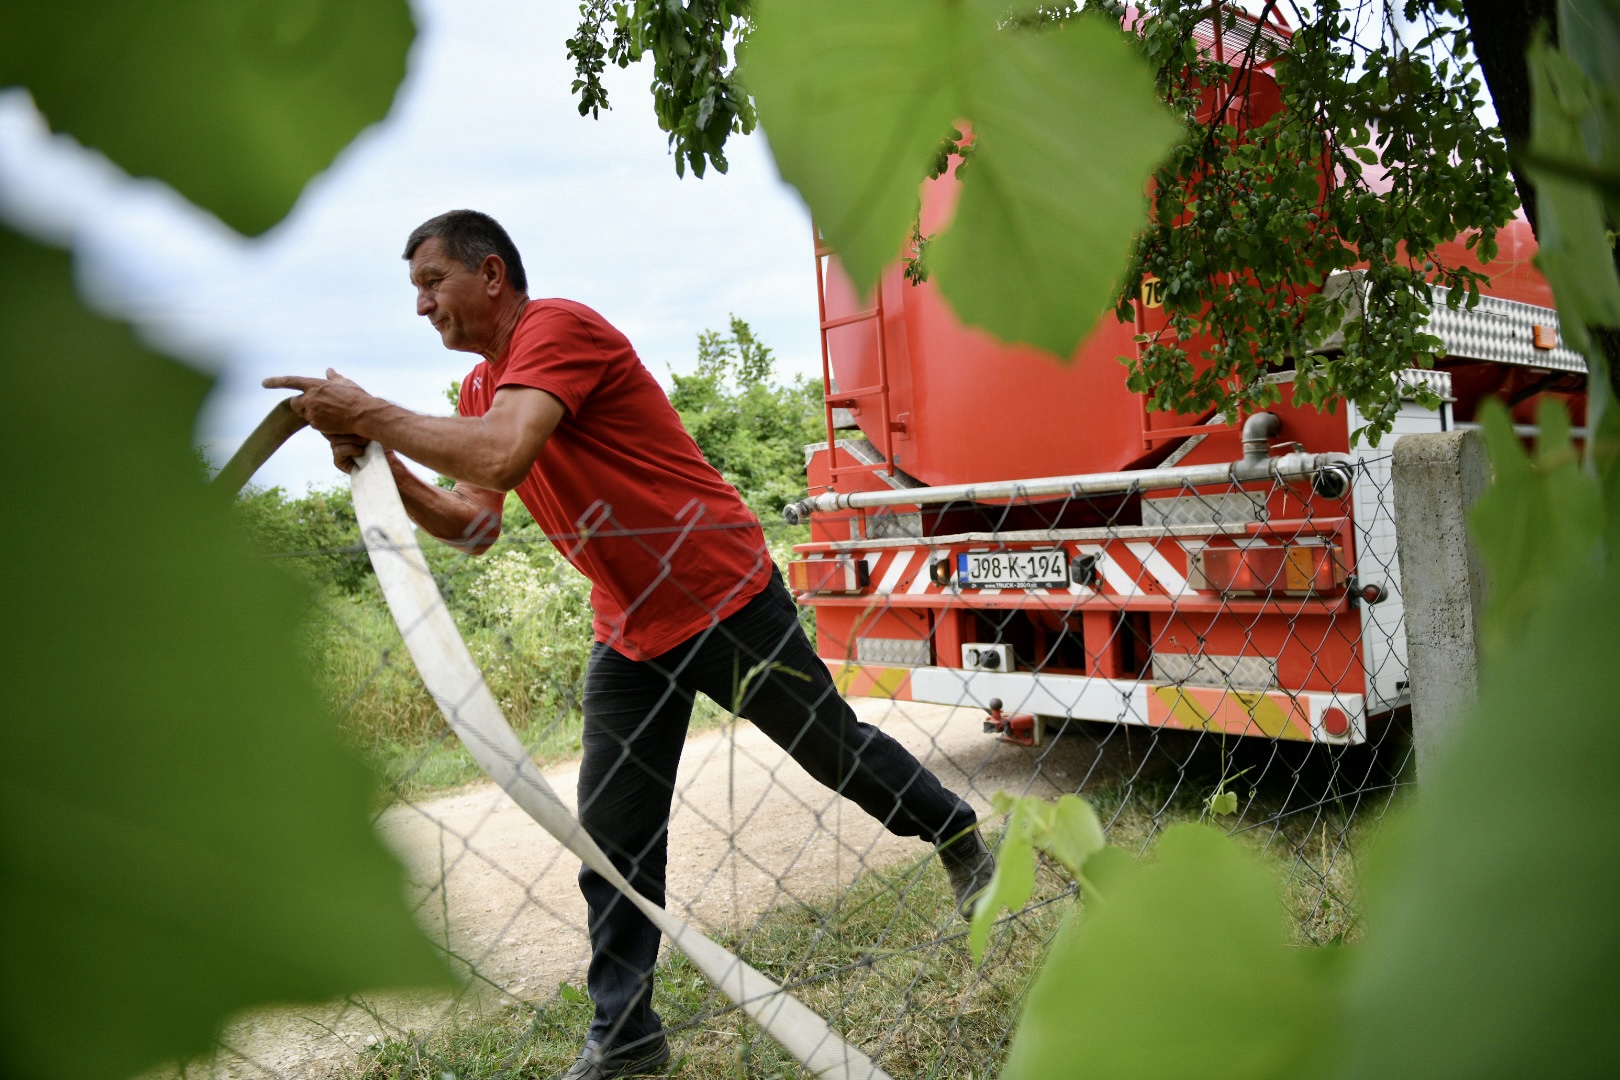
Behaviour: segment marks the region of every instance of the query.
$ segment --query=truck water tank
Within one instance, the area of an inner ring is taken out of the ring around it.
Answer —
[[[898,262],[885,271],[880,283],[882,318],[853,321],[826,331],[830,365],[838,394],[884,385],[880,366],[887,366],[888,416],[895,465],[930,486],[1128,469],[1153,464],[1171,445],[1151,440],[1151,431],[1201,424],[1208,417],[1146,412],[1142,398],[1126,389],[1126,370],[1119,358],[1136,352],[1135,336],[1164,327],[1162,308],[1151,293],[1138,304],[1136,323],[1120,323],[1111,311],[1101,314],[1090,335],[1066,363],[1034,348],[1005,345],[981,330],[963,325],[931,282],[912,285]],[[1262,123],[1281,106],[1275,83],[1264,71],[1253,71],[1244,82],[1245,93],[1210,95],[1210,109],[1224,105],[1245,126]],[[826,320],[831,323],[872,309],[871,298],[860,297],[832,255],[826,268]],[[923,184],[921,227],[926,235],[948,223],[960,188],[952,172]],[[883,410],[877,395],[861,394],[852,403],[856,422],[874,443],[882,447]],[[1098,253],[1123,270],[1124,253]],[[1196,357],[1204,343],[1191,340],[1187,352]]]
[[[1124,469],[1143,455],[1141,400],[1125,388],[1125,368],[1116,358],[1133,349],[1134,327],[1105,314],[1071,363],[1061,365],[1039,350],[1009,346],[959,321],[931,283],[913,286],[894,268],[884,274],[881,285],[894,465],[927,484],[938,485]],[[836,387],[842,391],[879,385],[877,321],[861,321],[828,330],[828,347]],[[827,315],[830,320],[865,309],[846,278],[835,266],[828,272]],[[881,445],[879,402],[868,395],[853,402],[854,419],[873,442]]]

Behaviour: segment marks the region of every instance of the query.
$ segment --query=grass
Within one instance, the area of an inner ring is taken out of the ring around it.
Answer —
[[[974,967],[965,945],[966,925],[954,915],[943,871],[930,856],[863,875],[848,890],[814,905],[783,906],[767,913],[752,926],[717,938],[792,991],[894,1076],[983,1077],[993,1074],[1005,1047],[1019,1000],[1064,912],[1070,907],[1068,884],[1050,870],[1039,874],[1037,899],[1027,912],[1002,922],[982,967]],[[424,1035],[386,1041],[366,1053],[347,1075],[357,1080],[440,1080],[447,1072],[460,1080],[500,1077],[546,1077],[573,1061],[593,1010],[582,989],[564,983],[549,1000],[472,1014]],[[671,951],[659,966],[655,1005],[671,1034],[675,1055],[668,1075],[687,1078],[800,1076],[799,1066],[740,1011],[718,995],[685,956]]]
[[[973,965],[966,946],[966,925],[953,915],[945,877],[931,856],[864,872],[846,891],[768,911],[752,925],[718,936],[721,942],[776,979],[895,1076],[978,1080],[996,1075],[1014,1030],[1022,997],[1064,915],[1081,903],[1066,876],[1043,863],[1029,907],[999,923],[982,967]],[[364,1053],[345,1075],[355,1080],[477,1080],[500,1077],[545,1078],[565,1068],[577,1052],[593,1010],[581,987],[563,984],[548,999],[465,1013],[430,1032],[389,1040]],[[1287,781],[1264,786],[1250,797],[1233,834],[1274,869],[1303,947],[1360,938],[1355,909],[1355,858],[1377,825],[1352,818],[1347,803],[1296,806],[1297,770]],[[668,1075],[684,1078],[803,1076],[798,1065],[741,1012],[717,994],[688,960],[671,950],[659,966],[655,1005],[670,1032],[675,1055]],[[1206,816],[1199,785],[1180,780],[1112,781],[1086,794],[1108,822],[1109,842],[1130,851],[1148,850],[1153,836],[1169,825]]]

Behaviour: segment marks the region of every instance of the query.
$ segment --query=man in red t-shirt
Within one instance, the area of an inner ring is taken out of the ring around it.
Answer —
[[[709,465],[625,337],[593,310],[568,300],[529,300],[521,257],[496,221],[475,211],[451,211],[416,228],[405,249],[420,314],[429,319],[447,347],[483,356],[462,383],[458,418],[423,416],[373,397],[342,376],[269,378],[264,385],[300,390],[292,407],[332,442],[335,465],[347,472],[370,439],[384,444],[407,511],[427,533],[475,555],[497,540],[505,494],[514,490],[560,552],[591,580],[595,638],[585,682],[579,805],[581,823],[643,896],[663,904],[668,825],[677,767],[696,692],[752,721],[819,781],[854,801],[896,834],[923,837],[937,846],[964,915],[994,867],[971,810],[890,736],[856,719],[803,633],[794,606],[767,552],[761,527],[732,487]],[[564,1080],[599,1080],[660,1069],[670,1056],[661,1021],[649,1004],[659,938],[656,927],[595,873],[582,868],[579,881],[589,907],[592,955],[586,982],[597,1009],[582,1052]],[[457,481],[449,491],[422,481],[395,456],[395,451]]]

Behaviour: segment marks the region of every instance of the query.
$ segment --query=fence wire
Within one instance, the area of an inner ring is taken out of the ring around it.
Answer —
[[[860,720],[889,734],[975,809],[993,848],[1003,824],[989,809],[992,795],[1083,796],[1097,808],[1111,843],[1142,854],[1167,824],[1204,819],[1238,836],[1280,867],[1299,945],[1358,938],[1357,855],[1409,774],[1408,683],[1389,456],[1364,455],[1342,499],[1261,484],[820,516],[808,529],[765,522],[772,555],[795,591],[815,650]],[[467,980],[453,1000],[394,994],[250,1016],[229,1029],[214,1060],[189,1066],[186,1076],[545,1077],[568,1067],[593,1016],[583,984],[591,946],[576,860],[471,768],[419,683],[355,543],[316,550],[281,552],[317,584],[308,630],[311,663],[349,734],[385,777],[376,827],[404,861],[418,918]],[[1045,946],[1067,911],[1084,901],[1062,870],[1042,864],[1031,903],[998,921],[985,962],[974,965],[944,871],[928,841],[899,836],[807,774],[785,749],[734,711],[769,668],[752,667],[695,709],[671,793],[667,906],[785,985],[895,1077],[994,1077]],[[510,515],[502,543],[476,560],[440,547],[428,552],[436,580],[497,700],[557,791],[571,797],[579,778],[584,677],[592,644],[587,584],[556,554],[549,539]],[[798,1076],[797,1065],[665,943],[653,994],[675,1055],[655,1076]],[[608,791],[639,799],[637,748],[626,745]],[[618,537],[607,507],[590,542]],[[670,669],[668,697],[688,693],[684,670]],[[680,542],[703,544],[701,523]]]

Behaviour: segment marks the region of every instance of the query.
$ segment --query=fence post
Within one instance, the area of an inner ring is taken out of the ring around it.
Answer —
[[[1483,568],[1467,530],[1466,513],[1490,482],[1489,464],[1478,432],[1470,431],[1404,435],[1393,447],[1396,527],[1410,676],[1414,749],[1419,781],[1431,770],[1477,692],[1479,657],[1478,629],[1485,586]]]

